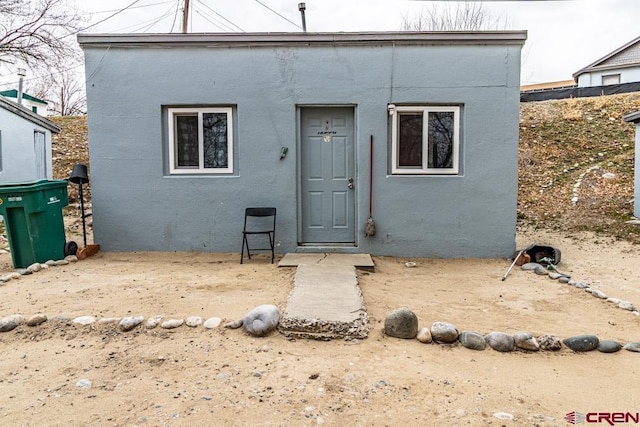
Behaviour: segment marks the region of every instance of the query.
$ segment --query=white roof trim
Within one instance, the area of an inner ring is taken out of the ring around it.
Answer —
[[[198,33],[176,34],[79,34],[77,38],[81,47],[96,46],[142,46],[146,45],[183,46],[262,46],[302,45],[308,46],[321,45],[378,45],[382,44],[395,45],[399,44],[414,45],[504,45],[508,44],[523,45],[527,37],[527,31],[482,31],[478,32],[372,32],[342,33]]]
[[[27,108],[12,101],[0,95],[0,108],[4,108],[4,109],[24,118],[25,119],[35,124],[45,128],[56,134],[60,132],[61,129],[53,122],[33,112]]]

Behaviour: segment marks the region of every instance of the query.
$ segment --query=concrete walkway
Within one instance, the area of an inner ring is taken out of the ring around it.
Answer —
[[[292,338],[308,338],[326,340],[335,338],[358,339],[366,338],[369,330],[369,323],[361,291],[358,285],[356,270],[356,266],[373,270],[374,265],[370,256],[366,254],[286,254],[279,263],[280,267],[298,267],[294,279],[294,285],[278,327],[281,333]]]

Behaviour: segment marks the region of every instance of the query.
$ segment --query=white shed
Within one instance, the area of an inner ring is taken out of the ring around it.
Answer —
[[[0,184],[34,181],[40,179],[52,179],[53,175],[52,164],[52,133],[59,133],[60,129],[55,123],[33,112],[27,108],[0,96]]]

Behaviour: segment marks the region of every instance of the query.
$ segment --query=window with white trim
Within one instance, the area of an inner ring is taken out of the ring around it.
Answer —
[[[220,174],[233,172],[233,137],[232,108],[228,107],[218,108],[168,108],[168,115],[169,133],[168,131],[170,174]]]
[[[392,174],[458,174],[459,167],[460,107],[456,106],[390,106],[392,121]]]
[[[616,84],[620,84],[620,79],[621,75],[619,73],[617,74],[602,75],[602,86]]]

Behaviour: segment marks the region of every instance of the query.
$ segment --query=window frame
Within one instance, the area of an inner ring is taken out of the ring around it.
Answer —
[[[234,157],[233,148],[234,144],[233,121],[233,107],[175,107],[177,108],[167,108],[168,136],[169,172],[172,175],[190,175],[194,174],[203,175],[210,175],[231,174],[234,170]],[[203,115],[207,113],[225,113],[227,117],[227,168],[204,168],[204,148]],[[197,114],[198,120],[198,145],[199,163],[198,167],[179,167],[176,165],[177,157],[177,142],[175,137],[176,128],[175,130],[176,117],[183,114]]]
[[[454,105],[416,105],[414,106],[395,106],[392,110],[392,135],[391,139],[392,165],[392,174],[397,175],[458,175],[460,169],[459,165],[460,145],[460,121],[461,107]],[[452,168],[431,168],[425,167],[428,161],[428,114],[434,112],[452,112],[454,115],[454,128],[453,143],[452,164]],[[399,113],[421,113],[423,116],[423,131],[422,158],[423,160],[421,168],[411,167],[399,167]]]
[[[611,74],[602,74],[601,79],[602,86],[606,86],[616,84],[620,84],[621,82],[621,73],[613,73]],[[604,80],[611,80],[613,79],[617,80],[615,81],[617,82],[611,83],[607,82],[606,84]]]

